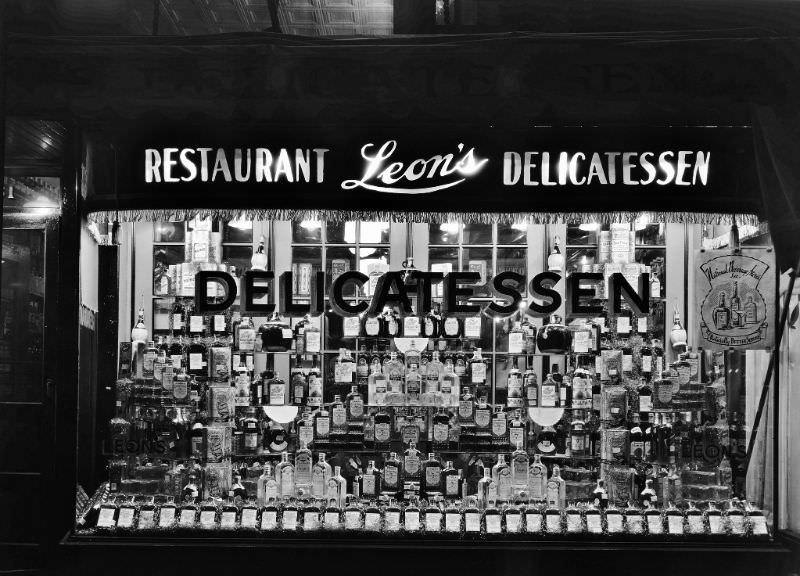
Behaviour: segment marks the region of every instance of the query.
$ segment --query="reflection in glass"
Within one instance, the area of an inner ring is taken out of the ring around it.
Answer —
[[[492,244],[492,224],[477,224],[472,223],[463,225],[463,244]]]
[[[567,257],[566,270],[569,272],[592,272],[591,266],[597,262],[597,248],[575,248],[568,250]]]
[[[570,224],[567,228],[567,245],[588,245],[597,244],[598,240],[596,231],[600,229],[600,225],[598,224],[589,223],[580,225],[576,224]]]
[[[322,223],[318,221],[307,221],[309,220],[300,222],[294,221],[292,223],[292,238],[294,243],[322,243]]]
[[[253,239],[253,225],[252,221],[243,219],[223,223],[223,243],[252,243]]]
[[[388,244],[390,237],[390,224],[387,222],[361,222],[360,227],[359,240],[361,243],[372,244]]]
[[[236,267],[237,272],[240,274],[244,271],[250,269],[253,252],[252,246],[223,246],[222,251],[223,263]]]
[[[453,222],[448,223],[432,224],[429,225],[429,244],[434,245],[449,245],[458,244],[459,238],[460,224]]]
[[[493,276],[492,257],[492,248],[464,248],[463,252],[462,271],[469,271],[478,272],[481,276],[479,283],[484,283]]]
[[[636,237],[636,245],[650,245],[665,246],[665,224],[653,224],[645,223],[640,219],[635,223]]]
[[[158,270],[159,266],[169,267],[169,265],[182,264],[185,260],[185,247],[182,245],[154,245],[153,250],[153,255],[154,269]]]
[[[167,299],[155,298],[152,305],[153,307],[152,313],[153,323],[153,329],[154,333],[160,333],[164,334],[169,332],[170,328],[170,316],[172,308],[171,300]]]
[[[661,284],[661,292],[662,298],[666,293],[666,270],[665,266],[666,248],[640,248],[635,250],[636,261],[651,267],[651,273],[655,273]]]
[[[327,285],[331,285],[342,273],[356,269],[356,261],[355,248],[341,247],[331,247],[329,246],[326,251],[326,281]],[[345,296],[355,296],[355,284],[349,283],[345,290]]]
[[[154,225],[154,242],[159,243],[163,242],[168,243],[170,242],[181,243],[185,242],[185,230],[184,221],[179,222],[156,222]]]
[[[326,225],[326,241],[329,243],[336,244],[355,243],[356,239],[356,222],[328,222]]]
[[[310,298],[311,294],[312,284],[314,276],[317,272],[322,270],[322,247],[292,247],[293,296],[303,298]]]
[[[516,223],[512,224],[497,224],[497,242],[499,245],[512,244],[525,244],[527,241],[527,224],[523,223]]]
[[[527,278],[527,252],[525,248],[497,248],[497,265],[496,269],[497,273],[508,271],[515,272]],[[524,292],[524,287],[522,287]]]

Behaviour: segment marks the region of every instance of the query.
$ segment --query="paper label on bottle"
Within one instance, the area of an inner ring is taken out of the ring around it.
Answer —
[[[561,518],[560,514],[546,514],[546,524],[547,532],[552,533],[561,533]]]
[[[525,436],[524,428],[520,426],[520,427],[515,426],[510,429],[509,434],[509,442],[512,447],[516,447],[518,445],[524,445],[524,434]]]
[[[202,354],[198,353],[189,353],[189,370],[202,370],[203,366],[202,358]]]
[[[191,315],[190,318],[190,332],[199,333],[203,332],[204,328],[203,321],[203,316]]]
[[[580,513],[574,512],[569,512],[566,516],[566,526],[567,532],[572,533],[577,533],[582,532],[582,525]]]
[[[416,531],[420,529],[420,515],[418,511],[410,511],[406,510],[405,514],[405,518],[404,527],[406,531]]]
[[[357,530],[361,528],[361,516],[360,511],[354,510],[345,511],[345,528],[349,530]]]
[[[316,426],[317,434],[323,436],[327,436],[330,431],[330,418],[326,417],[318,417],[316,420]]]
[[[475,422],[476,426],[483,428],[488,428],[491,423],[491,410],[482,408],[477,408],[475,411]]]
[[[476,533],[480,532],[481,525],[480,518],[480,513],[476,512],[467,512],[464,514],[465,526],[465,532],[469,532]],[[489,530],[490,516],[486,515],[487,527],[487,533]],[[498,528],[500,515],[492,515],[492,519],[497,519]],[[445,516],[448,520],[450,516],[458,516],[455,514],[449,514]]]
[[[758,515],[754,516],[750,516],[750,520],[752,528],[753,535],[758,536],[768,536],[769,534],[766,519],[763,515]]]
[[[670,534],[677,535],[683,534],[684,531],[683,526],[683,520],[684,520],[682,515],[668,515],[667,518],[668,531]]]
[[[270,405],[285,405],[285,385],[280,383],[269,383],[269,401]]]
[[[145,510],[141,510],[140,513],[137,528],[140,530],[152,529],[155,525],[154,510],[150,509]]]
[[[376,480],[374,474],[367,472],[362,478],[362,490],[364,495],[373,496],[376,492]]]
[[[717,535],[722,534],[723,531],[721,517],[722,516],[714,514],[708,516],[709,526],[709,532],[713,535]]]
[[[224,529],[232,529],[236,527],[236,511],[223,511],[221,516],[220,523],[220,527]]]
[[[130,507],[123,507],[125,508],[120,508],[117,523],[117,528],[126,528],[130,529],[133,525],[134,515],[135,509]]]
[[[365,530],[372,531],[380,531],[381,517],[380,513],[376,512],[365,512],[364,525]]]
[[[360,336],[360,318],[357,316],[352,316],[350,317],[345,317],[343,320],[343,336],[347,338],[352,338]]]
[[[103,528],[107,528],[115,526],[115,518],[114,518],[116,510],[113,508],[101,508],[100,511],[97,523],[97,527]]]
[[[471,379],[472,383],[477,384],[484,383],[486,380],[487,369],[487,365],[483,362],[475,362],[470,365],[471,369]]]
[[[617,316],[617,334],[630,334],[631,328],[630,317],[626,316]]]
[[[644,532],[644,520],[641,514],[636,513],[627,515],[626,519],[627,531],[630,534],[640,534]]]
[[[341,524],[340,523],[340,513],[333,511],[326,511],[324,515],[324,529],[339,529]]]
[[[273,530],[277,528],[277,511],[263,511],[261,518],[261,530]]]
[[[319,353],[321,350],[321,333],[315,330],[313,331],[307,331],[305,334],[305,345],[307,353]]]
[[[415,455],[404,456],[404,470],[407,475],[415,475],[419,472],[420,466],[420,460],[419,456]]]
[[[464,337],[471,339],[477,339],[481,338],[481,319],[478,315],[478,317],[469,317],[465,318],[464,323]],[[457,330],[457,327],[452,329],[453,331]]]
[[[425,517],[425,527],[426,531],[433,532],[438,532],[441,530],[441,526],[442,514],[439,512],[426,512]]]
[[[578,330],[573,333],[572,347],[573,345],[573,352],[578,353],[588,353],[590,345],[591,337],[590,332],[583,330]]]
[[[611,514],[607,514],[606,518],[608,530],[609,533],[619,533],[623,532],[623,519],[621,514],[617,513],[613,513]]]
[[[195,510],[191,509],[184,509],[180,511],[179,522],[180,527],[193,527],[195,523]]]
[[[172,315],[173,323],[173,329],[176,330],[181,330],[183,327],[183,318],[182,314],[174,314]]]
[[[292,531],[297,529],[297,510],[284,510],[282,517],[282,529]]]
[[[647,316],[642,316],[637,318],[637,331],[641,334],[646,334],[648,327]]]
[[[513,513],[507,513],[505,516],[505,527],[507,533],[517,533],[520,531],[521,519],[521,514],[515,512]],[[487,525],[488,528],[488,522]]]
[[[729,522],[731,533],[738,535],[744,535],[744,517],[741,515],[729,515]]]
[[[376,442],[387,442],[390,438],[391,428],[389,423],[376,423],[374,427],[374,432]]]
[[[526,532],[541,532],[542,528],[542,518],[540,513],[534,512],[529,512],[525,514],[526,528]]]
[[[303,514],[303,529],[307,531],[315,530],[319,528],[319,516],[318,512],[310,511]]]
[[[400,530],[400,511],[385,511],[385,527],[386,531],[394,532]]]
[[[648,373],[652,372],[652,355],[641,355],[641,366],[642,372]]]
[[[200,514],[200,523],[201,527],[206,528],[213,528],[216,523],[216,510],[202,510]]]
[[[649,514],[646,515],[648,531],[651,535],[657,534],[659,535],[663,533],[663,529],[662,518],[660,514]]]
[[[540,402],[542,407],[554,407],[558,404],[559,395],[557,392],[557,387],[552,384],[547,384],[543,383],[541,389],[541,400]]]
[[[602,532],[601,521],[600,514],[590,514],[586,513],[587,531],[593,534],[598,534]]]
[[[445,512],[445,532],[459,532],[461,529],[461,514],[457,512]]]
[[[406,337],[420,337],[421,326],[419,317],[415,316],[408,316],[403,319],[403,335]]]
[[[509,333],[508,342],[508,354],[521,354],[523,350],[524,342],[524,332],[519,332],[513,331]]]
[[[437,465],[431,465],[426,468],[425,473],[425,481],[428,489],[439,486],[441,479],[441,467]]]
[[[255,529],[257,520],[257,510],[254,508],[243,508],[241,516],[241,527],[246,528]]]
[[[623,372],[629,373],[633,371],[633,358],[632,354],[627,354],[623,353],[622,358],[622,368]]]
[[[239,350],[248,351],[253,351],[255,346],[255,342],[256,334],[255,329],[249,328],[239,328],[239,333],[238,337],[239,343]]]
[[[652,395],[644,395],[639,397],[639,412],[652,412]]]
[[[701,534],[705,532],[704,524],[703,520],[703,516],[699,514],[694,514],[690,515],[687,515],[688,532],[691,534]]]
[[[171,355],[170,357],[170,361],[172,365],[173,369],[179,370],[182,366],[182,359],[183,359],[182,355]]]
[[[159,527],[164,528],[170,527],[174,523],[175,517],[175,513],[176,509],[172,507],[167,507],[165,508],[161,508],[159,515],[159,519],[158,523]]]

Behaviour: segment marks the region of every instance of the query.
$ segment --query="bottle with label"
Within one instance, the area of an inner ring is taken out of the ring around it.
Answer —
[[[442,337],[451,339],[460,338],[462,334],[462,323],[456,316],[448,316],[442,321],[441,335]]]
[[[169,345],[167,353],[174,371],[177,371],[185,367],[184,359],[185,351],[185,347],[183,342],[183,338],[179,336],[178,338],[174,338]]]
[[[656,299],[661,299],[661,283],[656,272],[651,270],[650,275],[649,287],[650,289],[650,297]]]
[[[515,355],[522,354],[525,349],[525,332],[522,328],[521,321],[515,321],[513,326],[508,335],[508,355]]]
[[[607,491],[605,487],[605,481],[602,479],[598,479],[595,487],[592,493],[592,502],[595,507],[602,510],[608,507],[609,499]]]
[[[520,408],[523,404],[523,378],[518,366],[518,359],[515,355],[512,360],[512,368],[509,370],[507,378],[507,406],[510,408]]]
[[[167,356],[167,350],[160,346],[157,349],[157,354],[153,362],[153,379],[155,384],[160,384],[166,394],[171,395],[173,382],[174,372],[172,365]]]
[[[419,450],[416,447],[416,442],[411,441],[408,448],[405,450],[403,460],[403,473],[404,481],[419,481],[421,472],[421,458]]]
[[[366,471],[360,476],[360,493],[362,497],[370,499],[375,498],[380,494],[382,489],[381,482],[381,472],[375,465],[375,461],[370,459]]]
[[[562,377],[559,383],[559,406],[562,408],[569,409],[573,408],[573,393],[572,378],[568,375],[559,375]]]
[[[308,387],[307,406],[314,407],[321,407],[323,400],[323,381],[319,367],[317,365],[317,357],[316,355],[312,357],[312,365],[308,372]]]
[[[514,496],[529,490],[530,478],[530,461],[527,453],[524,449],[522,443],[518,441],[516,448],[511,457],[511,483]]]
[[[545,408],[560,407],[560,402],[561,398],[560,391],[560,386],[554,377],[554,373],[550,373],[541,385],[541,391],[540,406]]]
[[[523,383],[525,399],[525,402],[528,408],[535,408],[539,406],[539,394],[538,379],[535,371],[534,371],[530,362],[530,358],[526,358],[526,370],[523,377]]]
[[[384,407],[381,407],[377,413],[373,416],[374,426],[374,440],[376,450],[384,450],[389,447],[391,439],[391,417]]]
[[[497,498],[497,484],[492,477],[492,470],[487,467],[483,467],[483,478],[480,479],[477,484],[477,498],[480,509],[485,509],[496,504]]]
[[[371,338],[377,338],[382,335],[383,329],[383,323],[381,317],[366,317],[363,321],[363,326],[362,330],[366,337]]]
[[[480,397],[474,411],[475,433],[485,441],[489,441],[491,436],[492,414],[492,408],[487,402],[486,397]]]
[[[356,424],[362,422],[364,415],[364,402],[362,397],[358,390],[358,386],[352,386],[350,392],[346,397],[345,402],[347,413],[347,419],[348,423]]]
[[[464,532],[467,534],[477,534],[481,532],[481,511],[478,507],[476,498],[469,498],[463,510],[464,522]],[[483,514],[484,519],[488,524],[492,532],[486,531],[489,533],[496,533],[500,531],[501,519],[501,515],[499,509],[495,506],[488,507]],[[498,531],[495,532],[495,526]]]
[[[491,442],[494,447],[506,447],[508,444],[508,418],[506,413],[503,409],[502,405],[495,405],[491,428]]]
[[[312,453],[305,443],[301,443],[295,454],[294,469],[294,478],[295,490],[293,494],[303,499],[307,499],[311,496],[312,486],[312,480],[313,458]],[[287,494],[281,493],[285,496]]]
[[[384,324],[384,336],[388,338],[393,338],[401,336],[400,323],[398,317],[393,309],[386,307],[383,314]]]
[[[306,320],[305,329],[303,335],[303,354],[319,354],[321,351],[321,334],[319,329],[309,315],[306,315],[305,320]]]
[[[280,487],[273,474],[273,470],[271,465],[267,463],[263,469],[262,475],[258,478],[257,485],[257,501],[260,507],[271,501],[275,502],[279,499]]]
[[[199,334],[198,336],[197,334],[187,348],[188,362],[188,373],[192,376],[207,376],[207,351],[206,346],[201,342]]]
[[[585,423],[583,420],[575,419],[570,424],[570,439],[569,443],[570,453],[571,457],[583,457],[588,455],[589,444],[587,431]]]
[[[419,373],[417,364],[411,364],[405,375],[405,403],[408,405],[419,405],[421,401],[421,388],[422,386],[420,373]]]
[[[146,379],[154,379],[155,364],[158,356],[158,350],[155,345],[154,341],[148,341],[142,356],[142,377]]]
[[[506,462],[504,454],[498,454],[498,460],[491,470],[492,480],[496,483],[497,489],[497,499],[506,502],[510,501],[512,496],[512,489],[511,470]]]
[[[450,446],[450,418],[443,407],[439,407],[433,417],[433,429],[432,433],[433,439],[433,445],[435,449],[442,450],[447,450]]]
[[[338,439],[343,439],[346,437],[348,430],[347,410],[339,395],[335,395],[330,409],[331,415],[331,434]]]
[[[560,474],[560,467],[557,465],[553,465],[552,475],[547,482],[547,492],[546,497],[548,507],[554,507],[560,509],[564,509],[566,498],[566,483]]]
[[[329,441],[331,433],[331,417],[329,412],[325,406],[321,406],[314,414],[314,434],[316,441],[325,443]]]
[[[441,463],[436,457],[435,453],[429,453],[427,460],[423,461],[421,474],[422,480],[422,491],[429,497],[442,494],[442,467]]]
[[[440,338],[441,317],[436,310],[433,309],[428,312],[424,319],[422,329],[423,327],[423,336],[431,339]]]
[[[335,466],[333,475],[327,481],[326,500],[329,504],[333,503],[340,508],[344,507],[346,503],[347,483],[345,479],[341,474],[341,466]]]
[[[250,317],[242,317],[240,322],[235,329],[234,340],[235,346],[237,351],[247,352],[251,352],[255,350],[256,331],[254,326]]]
[[[252,407],[247,407],[246,414],[242,421],[243,437],[243,444],[242,449],[245,454],[254,454],[258,449],[261,431],[259,421],[256,415],[256,410]]]
[[[308,396],[308,380],[305,372],[300,365],[300,358],[298,355],[295,365],[291,370],[290,377],[291,387],[292,405],[300,406],[304,405],[306,397]]]
[[[381,486],[381,493],[393,497],[402,492],[401,473],[401,463],[396,452],[391,452],[388,458],[384,461],[384,465]]]
[[[639,503],[644,509],[656,507],[658,502],[658,498],[657,493],[653,486],[653,478],[649,478],[645,480],[645,487],[639,495]]]
[[[461,471],[454,468],[452,461],[447,461],[442,473],[442,485],[444,489],[444,493],[447,498],[452,498],[457,499],[462,497],[462,492]]]
[[[441,401],[444,406],[457,406],[460,396],[460,382],[458,377],[452,370],[452,364],[448,365],[443,363],[440,386]]]
[[[171,332],[173,338],[185,335],[184,319],[185,309],[181,300],[176,298],[171,310],[171,323],[172,327]]]
[[[383,373],[387,379],[387,403],[392,404],[390,398],[399,397],[399,403],[396,399],[393,403],[402,405],[405,401],[404,391],[405,375],[405,368],[404,363],[397,359],[397,352],[391,352],[388,360],[383,367]]]
[[[475,420],[475,399],[468,386],[464,386],[459,401],[458,415],[460,423],[473,423]]]
[[[535,502],[541,502],[546,499],[547,491],[547,468],[541,461],[541,456],[538,454],[534,454],[534,460],[530,467],[529,476],[529,489],[530,499]]]
[[[424,391],[427,393],[436,395],[441,391],[440,386],[440,381],[442,380],[444,372],[444,364],[439,359],[439,352],[434,352],[431,359],[427,364],[425,368],[425,376]]]
[[[278,406],[286,405],[286,384],[284,380],[280,378],[280,373],[275,372],[273,377],[267,381],[267,389],[269,397],[269,405]]]
[[[482,355],[482,349],[477,347],[469,363],[469,369],[471,377],[471,382],[476,389],[476,394],[479,398],[481,395],[481,391],[488,388],[488,380],[487,376],[488,372],[488,362]]]
[[[508,423],[509,443],[512,446],[520,445],[525,448],[527,440],[527,433],[525,421],[522,418],[522,412],[519,410],[515,410],[512,420]]]

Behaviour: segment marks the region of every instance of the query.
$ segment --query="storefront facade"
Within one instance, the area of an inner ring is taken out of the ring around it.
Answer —
[[[352,546],[375,562],[412,546],[425,563],[450,550],[454,570],[486,561],[486,570],[562,567],[566,554],[577,557],[576,572],[620,557],[659,558],[695,570],[708,562],[732,574],[768,565],[778,571],[785,562],[785,469],[781,463],[781,373],[774,351],[781,335],[781,271],[796,265],[791,200],[764,190],[785,177],[771,120],[791,90],[759,66],[782,52],[767,42],[745,55],[738,41],[717,40],[689,58],[680,42],[653,48],[599,39],[549,41],[497,38],[477,49],[467,41],[437,48],[376,43],[297,49],[252,37],[215,49],[150,45],[169,66],[140,61],[141,45],[93,46],[66,40],[58,47],[23,38],[13,44],[12,62],[19,70],[34,63],[56,74],[59,98],[47,105],[24,77],[11,81],[10,111],[69,109],[72,144],[64,176],[56,253],[80,249],[79,272],[58,261],[60,335],[81,324],[91,335],[60,348],[53,364],[77,382],[73,390],[53,394],[56,467],[41,478],[57,487],[59,519],[74,505],[74,478],[90,498],[62,531],[59,552],[79,572],[139,550],[172,567],[176,547],[202,563],[227,565],[226,556],[247,546],[249,562],[271,561],[279,547],[289,563],[312,549],[327,568]],[[201,51],[203,76],[182,82]],[[725,62],[735,54],[743,72],[735,76]],[[715,72],[700,88],[689,87],[709,69]],[[765,378],[773,395],[760,406]],[[319,453],[341,471],[318,466]],[[78,373],[69,356],[85,359]],[[676,60],[687,69],[672,77]]]

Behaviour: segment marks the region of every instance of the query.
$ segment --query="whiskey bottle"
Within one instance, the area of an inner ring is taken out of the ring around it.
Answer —
[[[384,462],[383,475],[381,485],[381,493],[388,496],[396,497],[402,492],[401,473],[401,463],[395,452],[391,452],[388,457]]]
[[[257,451],[261,433],[259,421],[256,416],[256,411],[254,407],[249,407],[246,411],[246,417],[242,420],[243,438],[243,452],[249,454],[253,454]]]
[[[588,455],[589,442],[588,441],[586,426],[584,421],[576,419],[570,423],[570,455],[573,457],[583,457]]]
[[[447,461],[443,470],[442,471],[442,485],[444,489],[444,495],[448,498],[457,499],[462,497],[462,492],[461,471],[454,468],[452,461]]]
[[[376,450],[384,450],[388,448],[391,440],[391,417],[384,407],[381,407],[378,412],[374,416],[374,440]]]
[[[416,364],[411,364],[408,369],[405,375],[405,403],[408,405],[419,405],[421,400],[421,378]]]
[[[201,341],[199,335],[196,335],[193,340],[187,348],[188,360],[188,373],[192,376],[206,376],[207,372],[207,351],[206,347]]]
[[[403,363],[399,361],[395,352],[391,352],[389,356],[389,360],[383,367],[383,372],[387,379],[388,388],[387,389],[387,404],[397,404],[402,405],[405,401],[404,391],[405,373],[405,367]],[[390,399],[397,396],[398,400],[391,401]]]
[[[476,499],[470,498],[464,508],[464,532],[467,534],[479,534],[481,531],[481,510],[478,508]],[[494,516],[496,511],[498,520],[499,518],[499,511],[495,508],[485,510],[485,517],[488,522],[490,513]],[[494,521],[491,522],[494,526]]]
[[[512,489],[511,470],[506,462],[504,454],[498,454],[498,460],[491,470],[492,480],[495,482],[497,491],[497,500],[504,502],[510,502],[512,495]]]
[[[387,401],[388,382],[386,376],[381,372],[380,361],[378,363],[378,370],[375,372],[371,372],[368,379],[368,403],[372,406],[382,406],[386,405]]]
[[[460,384],[458,376],[452,371],[452,365],[443,364],[441,376],[440,390],[442,403],[445,406],[457,407],[460,396]]]
[[[435,395],[440,393],[440,382],[442,379],[444,371],[444,366],[439,359],[439,353],[434,351],[431,361],[426,365],[425,372],[425,379],[424,392]],[[441,390],[443,395],[444,390]]]
[[[319,442],[324,443],[329,441],[331,433],[331,418],[329,413],[325,406],[321,406],[314,414],[314,433],[315,439]]]
[[[269,398],[269,404],[275,406],[281,406],[286,404],[286,385],[284,380],[280,378],[279,373],[275,372],[273,377],[269,379],[267,383]]]
[[[530,363],[530,358],[526,358],[526,364],[527,364],[523,379],[523,384],[526,404],[528,408],[535,408],[539,406],[539,389],[537,376]]]
[[[159,353],[153,341],[148,341],[143,355],[142,368],[142,377],[146,379],[154,379],[154,366]]]
[[[330,409],[331,413],[331,435],[333,436],[332,440],[340,442],[343,442],[347,435],[348,429],[347,410],[339,395],[335,395]]]
[[[294,497],[295,493],[295,470],[294,466],[289,460],[288,452],[282,452],[280,461],[276,468],[276,479],[279,485],[280,494],[281,498]]]
[[[432,433],[433,439],[433,445],[435,449],[442,450],[448,450],[450,443],[450,417],[445,411],[443,407],[439,407],[433,418],[433,429]]]
[[[305,329],[303,335],[303,354],[321,354],[321,334],[320,330],[310,316],[311,315],[306,315],[305,320]]]
[[[492,471],[489,467],[484,467],[483,472],[483,477],[478,481],[477,488],[477,498],[480,508],[485,510],[488,507],[496,504],[497,496],[497,484],[492,478]]]
[[[510,505],[505,508],[503,512],[503,522],[506,534],[516,534],[521,531],[522,521],[522,509],[518,506],[512,506]]]
[[[442,490],[442,467],[441,463],[436,457],[434,453],[429,453],[428,458],[422,465],[422,489],[427,498],[441,494]]]
[[[530,481],[530,461],[527,452],[524,450],[521,442],[517,442],[516,448],[511,457],[511,481],[513,494],[516,496],[524,492],[528,492]]]
[[[171,335],[172,333],[173,338],[185,335],[184,320],[185,309],[180,299],[176,298],[171,310],[172,326]]]
[[[318,455],[318,461],[314,465],[312,469],[311,492],[312,497],[320,499],[325,499],[328,480],[332,476],[331,466],[327,463],[325,454],[321,452]]]
[[[529,470],[529,489],[530,499],[535,502],[540,502],[545,501],[547,494],[547,468],[541,461],[541,456],[538,454],[534,454],[534,459]]]
[[[381,471],[375,467],[375,460],[370,460],[368,463],[367,469],[360,479],[360,493],[362,497],[370,499],[375,498],[380,494],[382,489],[381,484]]]
[[[358,386],[352,386],[350,391],[345,400],[347,412],[347,417],[348,423],[356,424],[362,422],[364,415],[364,402],[362,397],[358,390]]]
[[[473,423],[475,420],[475,400],[468,386],[463,386],[462,393],[459,402],[458,413],[460,423]]]
[[[508,355],[518,355],[523,353],[525,348],[525,332],[522,328],[521,321],[515,321],[513,326],[508,335]]]
[[[311,450],[304,443],[300,443],[300,448],[296,451],[294,460],[295,472],[294,470],[295,494],[302,499],[306,499],[311,496],[312,488],[312,480],[313,458]]]
[[[592,502],[593,506],[601,510],[607,509],[609,503],[609,499],[607,491],[605,487],[605,481],[602,479],[598,479],[595,487],[592,493]]]
[[[542,384],[541,387],[541,391],[540,406],[545,408],[560,407],[560,387],[558,382],[554,378],[552,373],[550,373]]]
[[[495,405],[491,428],[491,442],[494,447],[506,447],[508,444],[508,420],[507,415],[503,409],[502,405]]]
[[[559,405],[561,408],[570,409],[572,408],[573,393],[572,380],[568,375],[563,375],[560,383],[559,384]]]
[[[250,317],[242,317],[241,322],[237,325],[234,340],[237,351],[248,352],[253,352],[255,348],[256,332],[255,328]]]
[[[518,366],[518,359],[515,355],[512,360],[512,367],[509,371],[507,378],[507,406],[510,408],[520,408],[523,404],[523,378]]]
[[[471,382],[475,387],[477,396],[480,397],[482,389],[488,391],[488,362],[482,355],[482,349],[477,347],[469,363],[469,369],[471,376]]]
[[[327,484],[326,499],[329,504],[334,503],[341,508],[345,507],[347,482],[341,474],[341,466],[335,466],[333,475],[328,480]]]
[[[276,500],[267,500],[261,512],[260,525],[261,531],[276,530],[278,526],[278,504]]]
[[[527,438],[525,421],[522,418],[521,410],[515,410],[514,415],[508,426],[509,434],[509,443],[511,446],[515,446],[519,445],[525,448]]]
[[[263,506],[269,502],[277,502],[280,492],[280,488],[273,474],[273,470],[271,464],[265,464],[262,474],[258,479],[257,484],[257,501],[259,506]]]
[[[405,450],[403,460],[403,473],[404,481],[420,481],[421,461],[420,453],[416,446],[416,442],[411,441],[408,448]]]
[[[427,533],[436,534],[440,533],[442,529],[442,525],[443,515],[441,510],[434,501],[429,501],[425,509],[425,530]]]
[[[547,506],[563,509],[565,505],[566,495],[566,484],[560,474],[560,469],[558,465],[554,465],[551,478],[547,482]]]
[[[300,365],[300,357],[298,356],[294,367],[292,368],[290,376],[292,400],[291,404],[298,406],[304,405],[309,389],[307,376]]]

